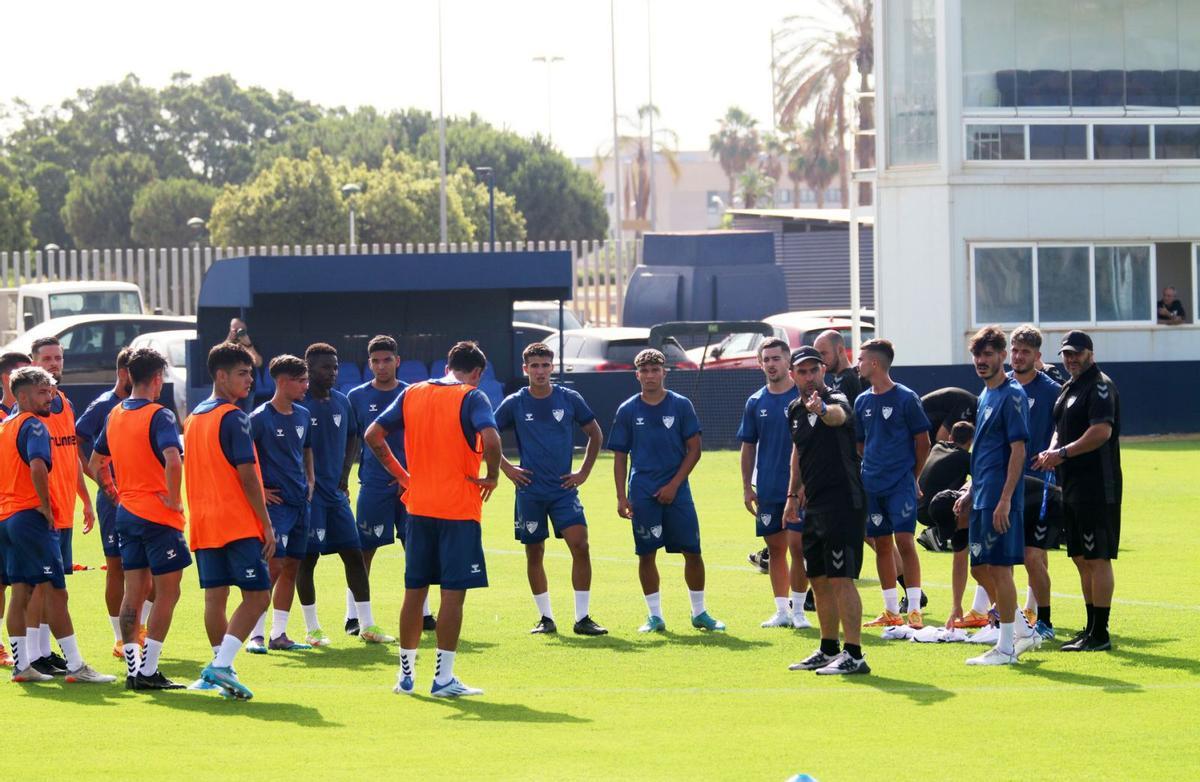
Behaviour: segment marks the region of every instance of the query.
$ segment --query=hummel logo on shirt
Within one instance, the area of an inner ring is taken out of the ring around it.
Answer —
[[[284,437],[284,430],[281,428],[277,428],[276,431],[276,436],[279,437]]]
[[[471,573],[476,574],[481,572],[479,563],[472,563],[471,568]]]
[[[375,403],[370,403],[369,406],[368,411],[371,412],[377,412],[378,410],[378,405]]]
[[[245,578],[254,578],[256,574],[256,570],[253,568],[245,568]]]
[[[525,418],[523,419],[527,422],[531,422],[535,419],[532,413],[525,413]]]
[[[759,416],[762,417],[767,417],[769,416],[769,412],[768,410],[764,408],[760,408],[759,412]]]
[[[638,416],[635,420],[635,425],[641,426],[644,425],[644,418]]]

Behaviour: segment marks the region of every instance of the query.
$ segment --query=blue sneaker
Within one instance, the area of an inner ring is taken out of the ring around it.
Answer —
[[[707,613],[709,612],[705,611],[700,614],[692,618],[692,626],[698,629],[702,629],[712,631],[723,631],[727,628],[723,622],[716,620]]]
[[[665,621],[659,616],[649,615],[645,624],[644,624],[637,630],[642,633],[659,632],[665,632],[666,628]]]
[[[1037,634],[1044,640],[1054,640],[1056,635],[1053,627],[1040,620],[1036,622],[1034,629]]]
[[[415,688],[415,683],[413,677],[400,674],[397,679],[397,683],[392,691],[396,694],[414,694]]]
[[[217,667],[210,664],[201,671],[201,679],[207,682],[218,686],[231,697],[242,700],[250,700],[254,694],[238,680],[236,673],[231,667]]]
[[[247,641],[245,648],[246,652],[253,654],[268,654],[268,649],[265,640],[262,636],[255,636]]]
[[[218,685],[212,684],[202,679],[198,679],[189,685],[187,689],[191,691],[217,691],[222,689]]]
[[[435,681],[431,689],[431,696],[436,697],[448,698],[451,697],[461,697],[482,695],[484,690],[470,687],[461,682],[457,677],[453,677],[450,681],[440,685]]]

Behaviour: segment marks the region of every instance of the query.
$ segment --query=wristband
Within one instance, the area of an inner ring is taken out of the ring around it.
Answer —
[[[819,414],[820,417],[822,417],[827,413],[828,409],[827,405],[825,404],[823,400],[822,401],[822,408],[820,413]]]

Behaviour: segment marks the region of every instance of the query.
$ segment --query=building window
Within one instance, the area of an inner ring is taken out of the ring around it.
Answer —
[[[1025,160],[1025,127],[1021,125],[967,125],[968,148],[967,146],[967,160]]]
[[[937,77],[936,16],[934,0],[892,0],[884,6],[885,55],[887,60],[887,112],[888,163],[893,166],[935,163],[938,155],[937,138]]]
[[[1096,320],[1101,322],[1150,320],[1152,313],[1150,259],[1150,246],[1096,246],[1095,255]]]
[[[1091,321],[1091,298],[1089,266],[1089,248],[1085,246],[1038,246],[1037,253],[1039,321],[1050,323],[1076,323]]]
[[[1095,159],[1150,159],[1149,125],[1129,125],[1099,124],[1093,126],[1093,146]]]
[[[1029,125],[1029,156],[1031,160],[1074,160],[1087,158],[1087,127],[1083,125]]]
[[[989,124],[967,119],[964,126],[964,157],[969,162],[1084,160],[1200,160],[1200,124],[1193,119],[1174,119],[1160,118],[1152,122],[1132,123],[1126,120],[1096,119],[1070,122],[1059,119],[1043,121],[1014,121],[997,119]]]
[[[1155,159],[1200,159],[1200,124],[1188,125],[1156,125],[1154,129],[1155,139]]]
[[[975,249],[975,284],[976,320],[983,323],[1019,323],[1034,320],[1033,295],[1033,249],[1029,247],[991,247]]]

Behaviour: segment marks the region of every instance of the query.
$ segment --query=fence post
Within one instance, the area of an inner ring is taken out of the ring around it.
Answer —
[[[149,279],[148,302],[152,312],[156,312],[161,309],[161,303],[159,297],[159,274],[158,249],[151,247],[148,252]]]
[[[571,258],[571,288],[572,308],[579,316],[579,303],[578,266],[578,245],[577,241],[573,240],[569,242],[569,250]]]
[[[144,249],[139,248],[136,252],[134,262],[134,280],[141,291],[144,305],[148,303],[149,299],[144,268],[146,257]]]

